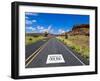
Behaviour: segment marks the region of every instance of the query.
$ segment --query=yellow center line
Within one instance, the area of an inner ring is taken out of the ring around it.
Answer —
[[[30,64],[37,55],[44,49],[48,42],[47,42],[42,46],[41,46],[40,50],[32,57],[33,58],[28,61],[28,63],[24,66],[26,67]],[[49,41],[50,41],[50,40],[49,39]]]
[[[40,47],[33,53],[24,61],[27,62],[37,51],[41,49],[42,46]]]
[[[25,61],[26,62],[38,51],[39,51],[44,44],[40,47],[28,57]]]

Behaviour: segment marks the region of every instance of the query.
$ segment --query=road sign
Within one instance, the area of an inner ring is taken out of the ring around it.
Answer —
[[[65,63],[64,59],[62,55],[63,54],[51,54],[49,55],[48,55],[47,59],[46,64],[55,63]]]

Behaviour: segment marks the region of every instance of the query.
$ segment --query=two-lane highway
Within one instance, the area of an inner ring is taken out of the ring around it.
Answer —
[[[26,67],[27,68],[43,67],[48,67],[63,66],[74,66],[85,65],[72,51],[61,42],[55,38],[52,38],[48,40],[41,48],[35,55],[31,57],[31,59],[27,62]],[[55,54],[61,54],[62,55],[65,62],[63,63],[49,63],[51,64],[47,63],[49,64],[45,63],[47,62],[47,59],[48,55],[54,55]]]
[[[39,48],[50,39],[48,38],[41,40],[37,42],[30,45],[26,45],[25,48],[25,59],[26,59],[34,52]]]

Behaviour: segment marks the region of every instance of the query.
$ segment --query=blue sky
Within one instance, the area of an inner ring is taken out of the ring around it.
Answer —
[[[26,33],[42,33],[46,31],[50,33],[57,34],[63,33],[71,30],[74,25],[79,24],[89,24],[89,15],[80,15],[66,14],[59,14],[45,13],[40,13],[26,12],[25,15],[25,24],[26,28],[25,26],[26,30]]]

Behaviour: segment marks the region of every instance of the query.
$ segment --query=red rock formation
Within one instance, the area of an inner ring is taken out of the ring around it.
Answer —
[[[72,28],[72,31],[68,32],[69,35],[89,35],[89,25],[87,24],[83,24],[81,25],[77,25]]]

